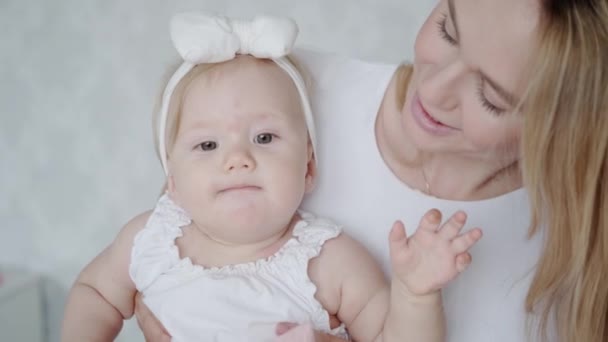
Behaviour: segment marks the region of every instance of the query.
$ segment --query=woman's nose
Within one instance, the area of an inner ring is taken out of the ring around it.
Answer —
[[[420,87],[422,93],[429,104],[436,108],[444,110],[453,110],[460,104],[460,95],[461,83],[466,73],[466,67],[460,58],[441,66],[436,66],[437,69],[421,82]]]

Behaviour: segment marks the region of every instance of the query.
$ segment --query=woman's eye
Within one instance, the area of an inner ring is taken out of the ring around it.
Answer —
[[[206,141],[198,145],[203,151],[209,151],[213,150],[217,148],[217,143],[213,141]]]
[[[502,114],[507,111],[504,109],[500,108],[489,101],[484,94],[483,89],[483,80],[480,80],[478,84],[477,90],[477,94],[480,101],[483,107],[491,114],[498,116]]]
[[[270,143],[273,139],[273,135],[269,133],[261,133],[263,134],[258,134],[255,138],[255,143],[260,144],[266,144]]]
[[[446,29],[447,23],[447,16],[445,13],[438,22],[437,20],[437,24],[440,36],[447,42],[451,45],[457,45],[458,42],[447,32],[447,27]]]

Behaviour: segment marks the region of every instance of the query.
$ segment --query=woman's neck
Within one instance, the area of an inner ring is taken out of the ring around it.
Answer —
[[[438,198],[467,201],[491,198],[507,193],[521,187],[522,183],[517,160],[506,161],[495,159],[484,159],[452,153],[432,153],[419,151],[401,129],[401,113],[396,96],[396,84],[394,76],[382,101],[376,121],[375,130],[378,147],[384,161],[397,178],[410,187],[421,191]]]

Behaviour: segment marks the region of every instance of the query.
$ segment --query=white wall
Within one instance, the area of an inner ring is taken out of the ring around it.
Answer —
[[[395,62],[411,58],[415,34],[435,0],[182,0],[178,1],[138,0],[0,0],[0,264],[18,264],[44,273],[49,280],[47,288],[51,317],[48,333],[51,341],[56,341],[65,293],[80,269],[109,242],[129,218],[153,205],[162,183],[162,171],[153,152],[151,129],[151,111],[165,68],[177,58],[168,38],[167,22],[173,12],[190,9],[214,10],[232,16],[249,16],[260,13],[287,15],[297,20],[300,26],[298,45],[336,52],[371,60]],[[132,323],[121,336],[128,341],[141,340]]]

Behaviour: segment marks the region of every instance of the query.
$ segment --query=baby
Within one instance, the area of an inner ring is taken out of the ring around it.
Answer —
[[[482,236],[479,228],[460,234],[465,221],[464,213],[457,213],[441,227],[437,211],[431,211],[423,218],[416,233],[407,239],[402,223],[396,223],[388,238],[394,276],[389,286],[378,265],[361,245],[341,232],[341,227],[333,221],[297,210],[304,195],[313,189],[316,174],[315,137],[312,112],[302,77],[288,56],[297,34],[295,23],[287,19],[260,17],[250,22],[192,13],[174,16],[172,23],[172,40],[184,61],[166,85],[157,126],[157,146],[168,184],[153,211],[139,215],[126,224],[115,240],[81,272],[70,293],[63,325],[63,341],[111,341],[119,332],[124,321],[133,315],[135,293],[141,291],[146,304],[176,341],[274,341],[274,323],[284,321],[307,324],[316,330],[359,341],[441,341],[445,336],[439,289],[459,274],[471,260],[467,250]]]

